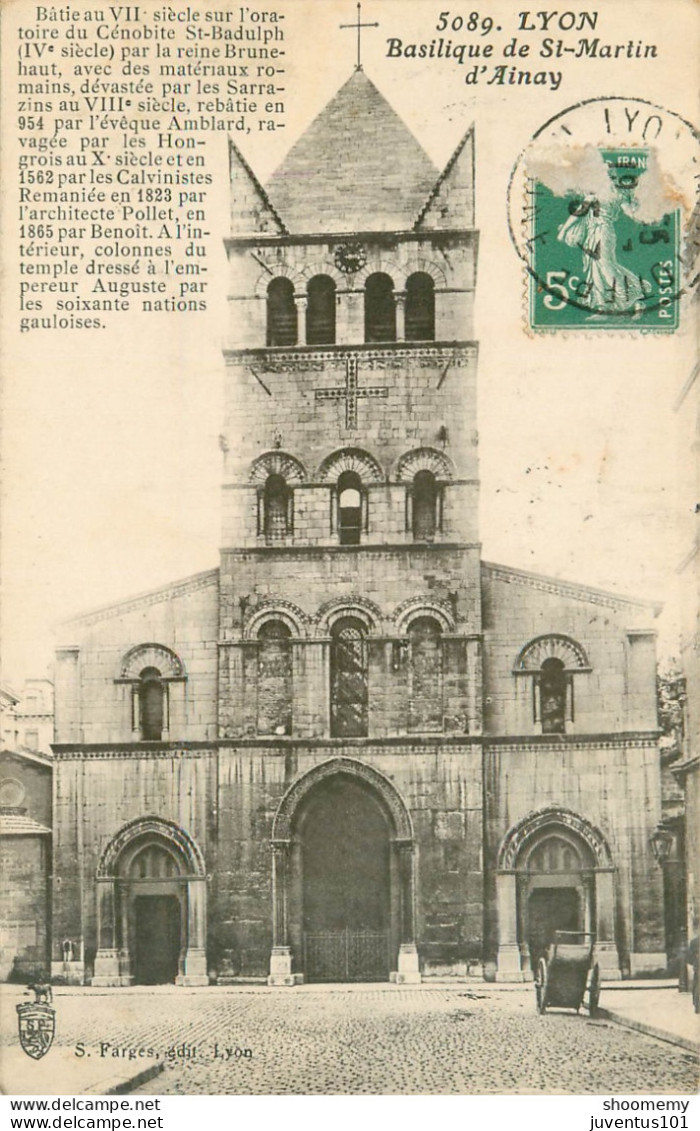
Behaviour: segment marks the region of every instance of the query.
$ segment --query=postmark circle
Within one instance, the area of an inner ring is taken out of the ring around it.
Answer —
[[[682,117],[645,99],[610,96],[585,100],[557,113],[537,130],[520,154],[511,173],[508,190],[508,221],[511,240],[528,273],[528,321],[534,330],[632,329],[644,332],[673,332],[679,325],[681,298],[696,284],[700,229],[700,133]]]

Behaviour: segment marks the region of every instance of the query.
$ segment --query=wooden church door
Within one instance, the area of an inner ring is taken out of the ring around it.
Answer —
[[[389,979],[390,851],[387,822],[379,805],[367,790],[348,779],[341,777],[319,787],[304,818],[302,833],[304,970],[307,981],[380,981]]]

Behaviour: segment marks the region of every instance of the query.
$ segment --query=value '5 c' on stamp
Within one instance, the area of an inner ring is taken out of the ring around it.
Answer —
[[[591,99],[566,108],[544,123],[527,143],[513,167],[508,190],[508,221],[511,239],[527,271],[526,315],[529,331],[669,333],[677,329],[700,276],[700,135],[696,128],[676,114],[643,99],[612,96]]]
[[[598,149],[601,175],[590,178],[599,182],[592,191],[571,191],[561,194],[543,180],[530,178],[531,222],[530,325],[535,329],[629,328],[673,331],[678,326],[678,272],[681,217],[679,208],[655,215],[646,207],[644,178],[655,181],[654,156],[648,150],[626,148]],[[587,162],[590,172],[597,172],[593,152]]]

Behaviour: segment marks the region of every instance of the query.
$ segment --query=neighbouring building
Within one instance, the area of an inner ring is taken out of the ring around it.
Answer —
[[[53,685],[49,679],[27,679],[17,692],[7,685],[0,686],[0,980],[28,981],[47,971],[49,966],[52,793]]]
[[[682,633],[681,644],[681,665],[685,681],[685,710],[682,758],[674,763],[673,771],[683,790],[684,800],[683,838],[681,842],[686,902],[685,915],[686,936],[688,940],[698,934],[700,914],[700,364],[695,366],[679,395],[675,406],[679,423],[680,485],[687,515],[687,550],[678,570],[681,590]],[[669,847],[674,856],[678,854],[678,837]]]
[[[0,981],[30,981],[49,970],[52,795],[52,757],[38,751],[1,749],[0,754]]]
[[[661,814],[655,683],[655,607],[637,600],[482,560],[478,522],[477,345],[472,327],[478,248],[474,211],[474,137],[469,130],[441,172],[359,67],[299,139],[264,189],[236,146],[230,146],[229,326],[225,374],[223,525],[219,567],[79,617],[68,625],[56,668],[53,933],[55,973],[67,972],[62,943],[72,940],[71,978],[101,985],[159,982],[381,980],[404,982],[483,971],[488,978],[525,981],[555,928],[594,932],[603,976],[650,974],[665,967],[661,874],[649,844]]]
[[[0,749],[6,749],[50,753],[54,727],[54,691],[52,682],[45,678],[26,679],[17,692],[8,687],[2,688],[2,712],[0,716]]]

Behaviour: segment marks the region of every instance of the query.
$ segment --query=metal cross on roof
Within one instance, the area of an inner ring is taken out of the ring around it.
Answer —
[[[361,29],[368,27],[379,27],[379,22],[369,23],[361,23],[361,3],[357,2],[357,22],[352,24],[343,25],[339,25],[341,29],[356,29],[357,33],[357,57],[356,70],[362,70],[361,57]]]

